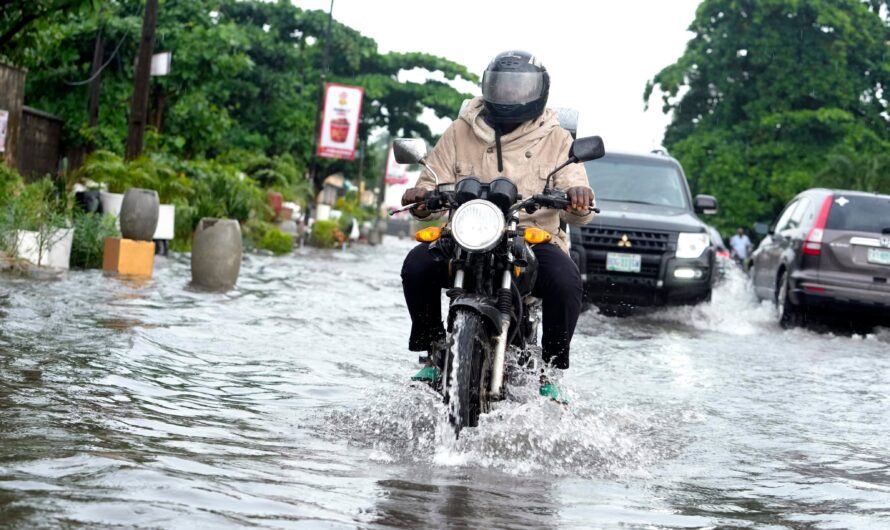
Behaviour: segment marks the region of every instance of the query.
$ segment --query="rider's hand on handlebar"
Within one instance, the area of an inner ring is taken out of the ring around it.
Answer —
[[[565,210],[578,214],[587,214],[592,203],[593,199],[593,193],[590,188],[583,186],[577,186],[566,189],[566,194],[571,202]]]
[[[419,217],[427,217],[430,213],[425,204],[422,202],[430,191],[424,188],[414,187],[416,188],[409,188],[403,195],[401,202],[403,206],[420,202],[422,203],[411,210],[413,214]]]

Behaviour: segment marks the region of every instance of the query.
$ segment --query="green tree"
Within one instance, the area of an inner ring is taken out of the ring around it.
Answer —
[[[86,4],[91,3],[91,0],[0,0],[0,56],[5,55],[8,51],[33,46],[35,36],[40,30],[41,25],[46,25],[49,20],[59,13],[77,11]]]
[[[153,79],[153,121],[160,129],[158,148],[188,158],[213,158],[234,149],[261,152],[272,157],[289,153],[303,170],[311,157],[327,13],[300,9],[288,1],[193,0],[161,3],[155,50],[173,52],[171,75]],[[126,120],[143,6],[143,0],[118,0],[96,3],[94,9],[68,16],[59,16],[40,32],[36,47],[16,52],[21,65],[29,69],[28,85],[29,103],[61,116],[66,120],[65,139],[71,145],[90,146],[120,152],[126,133]],[[464,67],[444,59],[420,53],[379,54],[375,41],[334,20],[331,28],[329,81],[362,86],[366,90],[359,138],[367,139],[372,130],[383,127],[391,133],[434,138],[419,118],[426,108],[441,116],[453,116],[466,96],[445,82],[399,83],[398,72],[418,68],[441,73],[447,79],[476,79]],[[99,127],[87,128],[87,86],[81,82],[89,78],[96,35],[101,32],[105,46]],[[354,172],[357,164],[332,161],[323,164],[326,171]]]
[[[890,123],[887,116],[888,105],[884,87],[890,86],[890,29],[880,13],[886,13],[885,1],[832,0],[705,0],[699,7],[690,29],[695,35],[678,61],[659,72],[647,85],[643,98],[648,102],[657,86],[662,92],[663,112],[673,112],[673,119],[666,132],[664,143],[684,165],[695,192],[715,194],[721,201],[723,212],[717,223],[725,228],[771,217],[792,195],[814,183],[829,154],[844,149],[873,155],[890,150]]]
[[[874,155],[860,154],[847,147],[842,147],[828,156],[825,166],[816,176],[815,180],[817,185],[833,188],[850,188],[866,191],[890,194],[890,154],[882,153]]]

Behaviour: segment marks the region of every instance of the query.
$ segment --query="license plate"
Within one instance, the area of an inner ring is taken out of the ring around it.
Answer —
[[[607,253],[606,266],[607,271],[640,273],[641,268],[641,255],[635,254],[613,253]]]
[[[886,249],[872,248],[868,248],[867,261],[870,263],[884,265],[890,265],[890,250]]]

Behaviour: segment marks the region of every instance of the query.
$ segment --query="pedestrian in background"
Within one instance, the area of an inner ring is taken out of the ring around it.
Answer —
[[[750,239],[743,228],[739,227],[737,233],[730,238],[731,256],[738,264],[744,268],[752,250],[752,244]]]

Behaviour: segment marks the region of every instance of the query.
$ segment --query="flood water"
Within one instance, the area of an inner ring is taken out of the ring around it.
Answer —
[[[594,310],[583,314],[573,346],[572,367],[561,381],[572,399],[567,407],[538,398],[534,387],[523,388],[455,442],[443,420],[444,410],[431,392],[408,382],[419,365],[406,348],[409,325],[398,272],[410,243],[387,238],[385,246],[333,252],[302,250],[286,258],[246,255],[237,288],[223,295],[190,291],[188,256],[158,260],[153,282],[129,285],[95,271],[69,273],[64,280],[46,283],[0,276],[0,526],[8,528],[353,528],[358,527],[551,528],[889,528],[890,519],[890,330],[854,336],[778,328],[769,307],[756,303],[741,274],[732,274],[707,306],[664,310],[622,319],[601,316]]]

